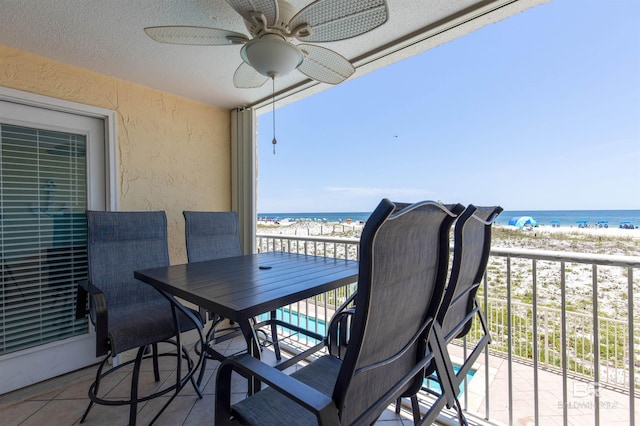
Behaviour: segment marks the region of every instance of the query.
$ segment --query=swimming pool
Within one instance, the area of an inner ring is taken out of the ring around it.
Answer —
[[[284,308],[278,308],[276,311],[276,319],[298,326],[321,335],[326,335],[326,322],[313,317],[307,317],[306,315]],[[296,333],[292,330],[282,326],[278,326],[279,332],[288,333]],[[259,321],[263,321],[269,319],[270,314],[268,312],[257,317]],[[307,336],[304,336],[309,343],[313,344],[317,343],[317,340]]]
[[[439,394],[443,392],[438,381],[431,376],[424,379],[423,384],[423,390],[430,390]],[[475,374],[477,370],[471,369],[466,376],[466,382],[464,379],[460,385],[459,396],[464,392],[465,382],[468,384]],[[456,374],[460,371],[461,366],[454,363],[453,367]]]
[[[276,311],[276,318],[283,321],[306,329],[322,335],[326,335],[326,322],[313,317],[307,317],[306,315],[284,308],[278,308]],[[423,390],[430,390],[441,394],[441,388],[439,383],[435,378],[428,377],[423,380]],[[469,383],[477,371],[472,368],[467,374],[466,378],[466,383]],[[293,333],[292,330],[278,325],[279,332],[289,333]],[[259,316],[259,321],[267,320],[270,314],[266,313]],[[304,336],[310,344],[314,344],[318,342],[317,340],[307,336]],[[455,372],[457,375],[460,369],[460,365],[454,363],[453,366]],[[465,380],[463,380],[460,386],[460,390],[459,395],[464,392]]]

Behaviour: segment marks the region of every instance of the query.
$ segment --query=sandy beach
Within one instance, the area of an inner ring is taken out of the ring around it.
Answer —
[[[322,235],[331,236],[358,237],[364,225],[363,223],[350,223],[352,224],[333,222],[305,221],[301,221],[285,222],[277,224],[273,222],[258,221],[257,224],[258,233],[286,235],[311,236],[317,236]],[[559,227],[543,226],[536,227],[529,230],[522,230],[512,226],[502,225],[494,225],[494,229],[502,229],[511,231],[515,233],[521,232],[525,235],[550,234],[555,235],[559,238],[568,235],[589,237],[587,236],[629,239],[640,239],[640,229],[600,228]],[[640,248],[639,246],[637,255],[640,255]],[[494,240],[494,244],[500,242]]]

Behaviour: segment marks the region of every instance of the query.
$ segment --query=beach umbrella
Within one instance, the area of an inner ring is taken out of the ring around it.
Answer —
[[[514,226],[515,226],[521,229],[527,226],[537,227],[538,225],[537,221],[532,217],[530,216],[522,216],[518,217],[514,217],[510,219],[509,224],[509,225]]]

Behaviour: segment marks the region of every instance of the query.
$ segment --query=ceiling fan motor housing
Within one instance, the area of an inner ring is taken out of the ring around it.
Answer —
[[[255,69],[259,73],[265,76],[273,78],[285,75],[297,68],[302,62],[304,58],[303,53],[294,45],[288,42],[278,35],[272,34],[265,34],[261,38],[252,40],[244,45],[241,50],[241,56],[244,61]]]
[[[268,32],[273,32],[282,35],[288,41],[290,38],[290,32],[289,23],[293,17],[297,14],[298,10],[292,4],[285,0],[277,0],[278,10],[278,15],[275,23],[269,26]],[[260,20],[255,18],[252,20],[245,20],[245,24],[247,29],[253,38],[260,38],[265,32],[264,23]],[[257,13],[258,17],[261,14]]]

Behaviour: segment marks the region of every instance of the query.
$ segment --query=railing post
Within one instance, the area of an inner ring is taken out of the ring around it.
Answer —
[[[634,324],[634,302],[633,273],[633,268],[629,267],[628,270],[628,309],[627,307],[628,317],[629,355],[629,408],[630,424],[635,426],[635,347]]]
[[[509,425],[513,426],[514,422],[513,403],[513,359],[512,348],[513,340],[512,336],[513,332],[512,326],[511,285],[511,257],[507,256],[507,312],[507,347],[508,369],[508,399]]]
[[[567,355],[567,340],[566,307],[566,278],[565,263],[563,259],[561,262],[561,309],[561,353],[562,375],[563,421],[564,426],[567,426],[568,422],[568,399],[567,376],[567,366],[568,362]]]
[[[487,374],[489,367],[489,358],[490,344],[485,351],[485,419],[489,421],[490,403],[490,395],[489,391],[490,387],[489,374]],[[483,290],[484,306],[485,312],[487,312],[487,316],[489,316],[491,312],[489,309],[488,300],[488,284],[487,271],[485,271],[484,278],[484,286]],[[487,327],[490,329],[489,325],[491,322],[489,318],[487,318]]]
[[[539,424],[539,388],[538,365],[539,360],[538,347],[538,323],[537,300],[537,262],[534,258],[532,261],[532,301],[533,333],[533,356],[534,372],[533,370],[534,378],[534,424]]]
[[[594,262],[592,265],[592,296],[593,312],[592,316],[593,326],[593,333],[594,349],[593,353],[594,359],[594,388],[595,386],[594,399],[595,406],[594,408],[595,426],[599,426],[600,422],[600,397],[599,393],[600,387],[600,337],[598,311],[598,289],[597,266]]]

